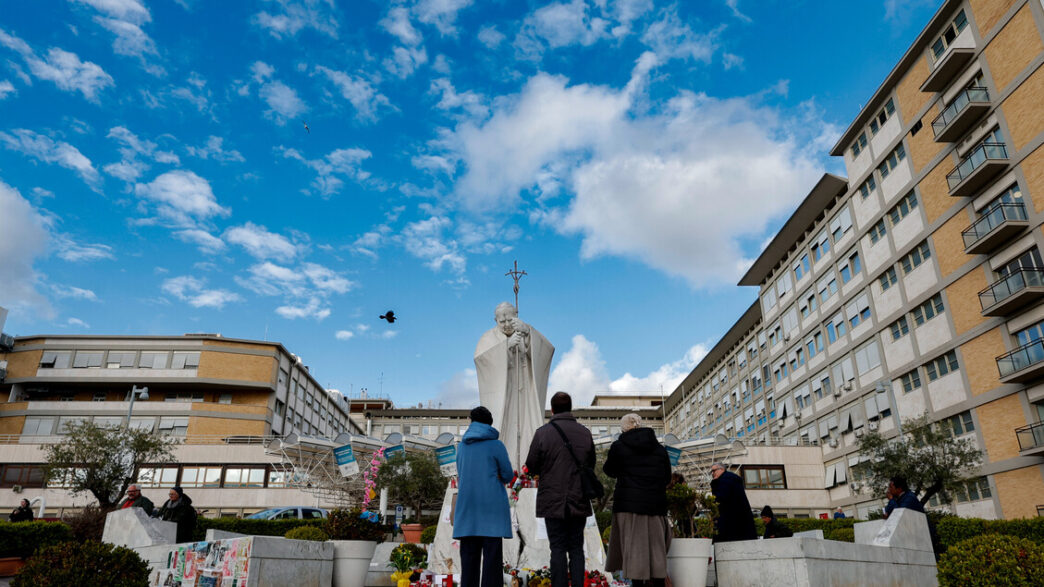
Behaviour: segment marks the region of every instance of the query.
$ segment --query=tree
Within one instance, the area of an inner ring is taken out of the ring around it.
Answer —
[[[959,484],[967,479],[969,473],[980,465],[983,453],[970,440],[955,438],[949,431],[945,422],[932,423],[926,415],[903,422],[904,434],[901,438],[886,439],[877,431],[867,431],[859,441],[859,452],[870,459],[857,465],[857,471],[861,473],[875,494],[883,496],[890,477],[901,476],[906,478],[914,495],[919,495],[920,502],[924,504],[934,495],[941,492],[945,498]]]
[[[394,457],[383,464],[379,469],[377,481],[378,488],[388,488],[390,501],[411,507],[418,522],[424,509],[440,509],[448,481],[442,474],[434,456],[429,453],[408,453],[403,457]]]
[[[156,435],[149,431],[99,426],[90,421],[68,424],[63,440],[46,448],[44,474],[47,481],[62,480],[73,494],[89,492],[98,500],[99,507],[104,511],[110,511],[119,503],[139,467],[147,463],[169,462],[173,460],[173,447],[178,441]]]
[[[604,493],[602,497],[592,501],[593,511],[597,513],[611,508],[613,496],[617,479],[608,476],[604,472],[603,467],[608,454],[608,447],[601,449],[597,450],[595,471],[604,489]]]

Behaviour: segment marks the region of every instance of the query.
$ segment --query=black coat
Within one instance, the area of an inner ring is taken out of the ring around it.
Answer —
[[[740,477],[732,472],[726,471],[717,478],[711,481],[711,490],[718,502],[719,514],[716,524],[717,528],[716,542],[722,542],[746,540],[753,540],[757,538],[753,515]]]
[[[671,478],[671,470],[670,461],[666,449],[657,441],[654,430],[643,427],[633,429],[623,433],[610,447],[603,469],[606,475],[617,479],[613,500],[613,512],[626,512],[647,515],[662,516],[667,514],[666,488]]]
[[[786,526],[779,522],[777,518],[774,517],[770,519],[769,523],[765,525],[765,531],[763,536],[765,539],[791,537],[793,536],[793,531]]]
[[[593,512],[589,501],[583,498],[580,476],[574,461],[557,430],[550,423],[536,429],[525,464],[531,475],[539,475],[536,508],[536,516],[544,518],[559,519],[591,516]],[[595,464],[595,455],[593,439],[589,430],[578,422],[569,411],[552,416],[551,421],[557,424],[569,440],[577,457],[583,465],[593,468]]]
[[[34,516],[30,507],[19,506],[9,514],[9,519],[11,522],[34,521]]]
[[[172,505],[169,499],[161,506],[156,515],[163,520],[177,523],[176,543],[192,542],[192,536],[195,526],[197,516],[195,508],[192,507],[192,499],[183,493],[181,498],[176,505]]]

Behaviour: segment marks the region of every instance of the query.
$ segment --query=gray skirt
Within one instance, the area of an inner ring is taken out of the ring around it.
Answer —
[[[666,517],[623,512],[613,513],[606,569],[611,572],[622,571],[625,578],[643,580],[667,577],[666,554],[671,541],[672,533]]]

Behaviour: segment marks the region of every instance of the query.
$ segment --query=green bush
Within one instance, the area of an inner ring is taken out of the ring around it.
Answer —
[[[0,522],[0,557],[14,557],[29,558],[38,548],[54,545],[73,540],[73,535],[69,526],[63,523],[37,521],[16,523],[8,522]]]
[[[326,520],[318,519],[309,520],[293,519],[269,520],[230,518],[210,518],[198,517],[192,538],[195,541],[201,541],[205,539],[206,530],[211,528],[224,531],[250,535],[273,536],[283,537],[290,530],[298,527],[307,526],[323,528]]]
[[[974,518],[961,518],[953,516],[940,518],[936,526],[941,544],[945,549],[970,538],[986,534],[1005,535],[1029,539],[1039,545],[1044,546],[1044,517],[1039,517],[1024,519],[1002,520],[986,520]]]
[[[940,586],[1025,586],[1038,585],[1044,574],[1044,548],[1026,538],[989,534],[968,539],[951,546],[938,562],[938,577]]]
[[[423,529],[420,540],[422,544],[432,544],[435,538],[437,530],[437,525],[429,525]]]
[[[609,510],[605,510],[594,513],[599,531],[603,531],[612,524],[612,512]]]
[[[854,544],[854,528],[850,527],[841,527],[839,528],[835,528],[824,532],[824,538],[830,540],[849,542]]]
[[[329,538],[325,531],[319,527],[311,526],[300,526],[286,532],[284,537],[288,539],[313,541],[326,542]]]
[[[608,547],[611,535],[611,525],[604,528],[601,533],[601,537],[603,544],[603,546]]]
[[[130,549],[94,541],[70,541],[40,549],[36,554],[28,559],[26,565],[12,581],[12,587],[91,587],[102,585],[109,587],[141,587],[147,585],[150,570],[146,562]]]
[[[362,540],[382,542],[388,529],[383,525],[361,518],[362,511],[356,508],[351,510],[337,509],[330,512],[324,528],[332,540]]]
[[[398,571],[404,571],[418,569],[423,569],[427,567],[428,552],[423,546],[413,543],[404,542],[395,547],[391,552],[389,566],[395,567]]]

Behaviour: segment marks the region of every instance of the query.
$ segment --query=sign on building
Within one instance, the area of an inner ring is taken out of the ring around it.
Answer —
[[[342,476],[349,477],[358,474],[360,470],[359,465],[354,455],[351,444],[335,448],[334,453],[338,468]]]
[[[670,446],[665,446],[667,452],[669,457],[670,463],[672,467],[677,467],[679,463],[682,452],[682,450],[678,448]]]
[[[457,475],[456,456],[456,445],[451,445],[435,448],[435,454],[441,471],[443,475],[449,477]]]
[[[385,449],[384,454],[385,459],[389,461],[395,458],[404,457],[405,455],[405,450],[403,444],[392,446]]]

